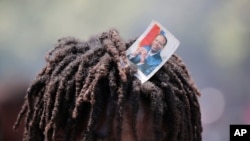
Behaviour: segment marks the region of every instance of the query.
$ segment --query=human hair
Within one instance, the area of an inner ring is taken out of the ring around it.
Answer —
[[[139,128],[138,122],[140,118],[141,113],[151,119],[153,136],[148,138],[148,140],[161,141],[201,141],[201,131],[202,133],[200,106],[197,98],[200,94],[193,82],[186,67],[181,59],[177,55],[173,55],[153,77],[143,84],[134,75],[136,71],[135,66],[130,65],[126,57],[126,50],[135,40],[125,42],[120,36],[115,28],[87,40],[86,42],[72,37],[68,37],[60,39],[53,49],[46,56],[46,65],[36,77],[34,81],[30,84],[25,97],[25,101],[13,127],[15,130],[24,116],[25,127],[23,137],[23,141],[52,141],[57,140],[73,141],[79,139],[86,141],[106,140],[107,141],[118,141],[122,140],[125,126],[129,128],[132,140],[137,141],[143,140],[140,136],[144,129]],[[106,130],[98,131],[101,124]],[[104,119],[106,124],[101,123]],[[138,130],[142,131],[139,135]]]

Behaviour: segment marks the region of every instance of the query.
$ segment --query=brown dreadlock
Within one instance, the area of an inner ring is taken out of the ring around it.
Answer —
[[[54,49],[50,51],[46,57],[47,64],[37,76],[28,89],[23,106],[20,112],[13,129],[16,129],[25,113],[25,128],[23,140],[28,141],[34,141],[73,140],[82,139],[86,141],[104,140],[109,141],[113,140],[118,141],[122,140],[123,135],[125,128],[129,128],[130,140],[140,141],[141,140],[151,140],[158,141],[162,140],[171,141],[201,141],[201,131],[202,133],[200,108],[197,99],[199,93],[197,89],[194,85],[184,64],[178,56],[173,55],[163,67],[148,81],[143,84],[134,76],[135,70],[127,61],[125,51],[134,41],[126,43],[121,39],[118,33],[114,28],[107,32],[103,33],[97,37],[93,37],[86,42],[70,37],[60,39]],[[141,135],[144,130],[138,127],[148,127],[152,124],[152,136],[146,135],[142,139]],[[146,125],[138,125],[143,123],[147,119],[153,119]],[[149,118],[141,118],[141,113],[143,113]]]

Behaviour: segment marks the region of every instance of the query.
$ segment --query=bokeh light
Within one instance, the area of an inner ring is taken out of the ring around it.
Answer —
[[[206,88],[201,90],[202,95],[200,98],[201,109],[202,115],[202,120],[203,124],[210,124],[218,120],[222,115],[224,111],[225,105],[225,100],[223,95],[218,89],[214,88]]]

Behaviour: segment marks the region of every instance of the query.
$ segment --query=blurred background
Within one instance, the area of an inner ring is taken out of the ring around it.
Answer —
[[[250,42],[250,0],[192,0],[187,1],[177,0],[156,0],[152,1],[136,0],[128,0],[124,1],[110,0],[101,1],[95,0],[55,0],[51,1],[47,0],[0,0],[0,141],[7,141],[20,140],[21,132],[12,132],[11,128],[16,118],[17,113],[20,109],[26,88],[39,72],[45,64],[44,56],[52,48],[59,38],[67,36],[73,36],[85,41],[92,36],[108,30],[113,27],[118,29],[124,40],[133,39],[143,33],[146,28],[153,19],[158,21],[180,40],[181,43],[176,52],[184,61],[202,95],[199,99],[201,106],[203,129],[203,141],[229,141],[229,124],[250,124],[250,50],[249,46]],[[22,127],[18,129],[21,131]]]

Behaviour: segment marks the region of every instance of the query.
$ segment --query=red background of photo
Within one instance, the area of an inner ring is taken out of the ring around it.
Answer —
[[[140,47],[148,45],[152,45],[151,44],[154,39],[156,35],[160,33],[160,27],[156,24],[155,23],[151,29],[143,39],[140,43],[139,45]]]

